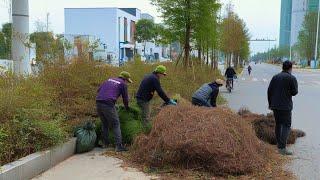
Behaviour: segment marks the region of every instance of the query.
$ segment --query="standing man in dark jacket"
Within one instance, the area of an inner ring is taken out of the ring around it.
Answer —
[[[166,94],[163,90],[160,83],[160,78],[166,76],[166,67],[162,65],[158,65],[160,66],[157,66],[153,73],[145,76],[141,83],[138,91],[136,97],[138,106],[139,106],[142,112],[143,123],[145,127],[146,126],[148,125],[149,119],[150,110],[149,103],[150,101],[153,97],[155,90],[161,98],[162,98],[165,103],[174,105],[178,104],[176,102],[168,98]]]
[[[298,84],[296,78],[291,74],[292,70],[292,63],[289,61],[285,61],[282,68],[283,70],[282,72],[274,76],[271,81],[268,90],[268,98],[269,108],[273,111],[276,123],[275,132],[279,153],[283,155],[292,155],[292,152],[289,152],[286,148],[287,139],[289,135],[291,128],[293,103],[292,100],[292,96],[298,95]]]
[[[108,125],[112,125],[113,130],[115,138],[116,146],[116,151],[119,152],[128,150],[122,145],[122,139],[120,125],[119,117],[117,111],[115,107],[116,102],[121,94],[123,101],[124,105],[127,110],[129,109],[128,100],[127,82],[132,83],[131,76],[128,72],[122,71],[118,78],[111,78],[106,81],[102,84],[98,90],[98,94],[96,98],[96,102],[97,110],[99,116],[102,122],[102,128],[104,144],[104,147],[107,147],[109,143],[108,136],[110,126]]]
[[[218,96],[219,92],[219,87],[221,87],[223,85],[224,81],[220,79],[218,79],[214,81],[216,82],[208,83],[210,84],[207,83],[203,85],[193,94],[192,99],[192,104],[198,106],[212,107],[216,107],[216,100]]]

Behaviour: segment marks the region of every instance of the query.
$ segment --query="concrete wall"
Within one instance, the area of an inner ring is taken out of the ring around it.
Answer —
[[[30,179],[36,176],[53,167],[59,163],[63,161],[74,154],[76,145],[76,137],[66,143],[50,150],[42,152],[35,153],[28,156],[20,159],[16,161],[0,167],[0,180],[25,180]]]

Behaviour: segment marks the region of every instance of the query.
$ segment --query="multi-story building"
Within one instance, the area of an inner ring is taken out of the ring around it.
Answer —
[[[279,46],[282,47],[287,47],[295,45],[297,43],[299,34],[302,28],[305,16],[308,12],[317,11],[318,9],[319,0],[282,0],[281,3],[281,12],[280,33],[280,39]]]
[[[141,14],[140,10],[135,8],[65,8],[65,34],[79,36],[90,36],[95,37],[99,39],[101,45],[106,53],[106,60],[111,62],[113,64],[118,65],[123,63],[128,60],[133,58],[134,51],[135,47],[135,38],[134,38],[136,23],[140,18]]]
[[[141,14],[140,10],[135,8],[65,8],[65,37],[69,42],[73,43],[74,47],[71,52],[66,55],[69,57],[78,56],[83,46],[77,42],[81,40],[93,42],[99,39],[100,44],[93,54],[94,59],[106,61],[107,63],[115,65],[120,65],[133,58],[135,53],[142,55],[142,59],[149,61],[159,60],[161,61],[169,59],[170,55],[169,47],[156,44],[155,42],[138,43],[135,39],[136,25],[137,21],[141,19],[148,19],[154,21],[154,17],[146,13]]]
[[[293,46],[298,40],[299,33],[302,28],[302,27],[304,20],[305,15],[308,9],[308,0],[292,0],[292,13],[291,24],[290,41],[290,45]]]
[[[292,0],[281,0],[281,9],[280,26],[280,37],[279,46],[282,47],[288,47],[290,44],[291,23],[292,7]]]

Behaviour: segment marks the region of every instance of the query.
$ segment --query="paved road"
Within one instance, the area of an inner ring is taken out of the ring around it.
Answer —
[[[298,140],[296,144],[289,148],[293,151],[295,155],[292,163],[288,165],[288,168],[294,172],[299,179],[314,180],[320,180],[320,117],[320,110],[319,106],[320,98],[320,71],[314,71],[294,70],[293,74],[296,76],[299,84],[299,92],[298,96],[294,98],[293,123],[293,128],[301,129],[307,133],[307,136]],[[237,110],[242,107],[248,107],[252,112],[261,113],[265,113],[269,112],[267,105],[267,88],[273,75],[280,72],[280,67],[266,64],[258,64],[256,65],[252,65],[253,69],[253,74],[249,77],[247,71],[244,71],[243,75],[239,77],[235,84],[235,89],[231,94],[227,93],[225,89],[221,89],[227,99],[231,108]]]

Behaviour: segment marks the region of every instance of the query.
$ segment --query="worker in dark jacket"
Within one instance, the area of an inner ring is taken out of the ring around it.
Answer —
[[[96,98],[96,102],[97,110],[99,116],[102,122],[102,130],[103,134],[104,146],[102,147],[107,147],[109,143],[108,137],[109,129],[109,125],[111,125],[113,129],[116,146],[116,151],[119,152],[128,150],[122,145],[122,139],[120,125],[119,117],[117,111],[115,107],[116,102],[120,95],[122,96],[123,102],[126,109],[129,110],[128,99],[127,83],[132,83],[131,77],[128,72],[122,71],[118,78],[111,78],[106,81],[102,84],[98,90],[98,94]]]
[[[283,155],[292,155],[292,152],[289,152],[286,148],[287,139],[289,135],[291,128],[293,103],[292,100],[292,96],[298,95],[298,84],[296,78],[291,74],[292,70],[292,63],[289,61],[285,61],[283,64],[283,71],[273,77],[270,83],[268,90],[268,98],[269,108],[273,111],[276,123],[275,132],[279,153]]]
[[[192,104],[198,106],[212,107],[216,107],[216,100],[218,96],[219,92],[219,87],[221,87],[223,85],[224,81],[220,79],[218,79],[214,81],[216,82],[208,83],[210,84],[207,83],[203,85],[193,94],[192,99]]]
[[[138,91],[136,95],[136,97],[137,103],[140,108],[142,112],[143,123],[145,127],[146,126],[148,125],[149,119],[150,110],[149,103],[150,101],[153,97],[155,91],[157,92],[159,96],[163,99],[164,102],[168,104],[175,105],[177,104],[174,100],[170,99],[163,90],[160,83],[160,78],[166,76],[166,67],[162,65],[158,65],[152,74],[149,74],[145,76],[141,83]]]

